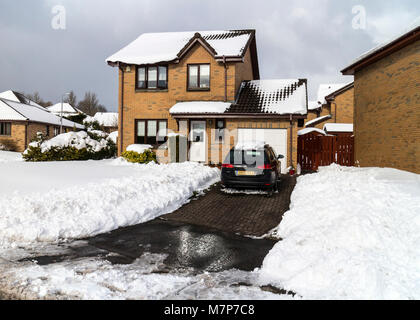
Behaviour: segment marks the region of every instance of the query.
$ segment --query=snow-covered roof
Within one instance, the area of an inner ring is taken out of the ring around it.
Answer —
[[[401,32],[393,36],[387,41],[371,49],[359,56],[359,57],[349,64],[350,65],[341,71],[341,72],[345,74],[354,74],[352,73],[347,73],[347,71],[352,70],[355,65],[368,58],[378,53],[384,49],[392,45],[408,35],[413,32],[420,32],[420,17],[418,17],[406,28]]]
[[[317,102],[321,103],[322,104],[326,104],[327,102],[325,98],[325,97],[334,92],[350,84],[351,82],[349,83],[329,84],[320,84],[317,95]]]
[[[17,102],[23,103],[29,105],[35,106],[45,110],[46,108],[38,104],[32,100],[28,98],[22,94],[16,91],[12,90],[8,90],[0,93],[0,98],[2,98]]]
[[[307,97],[306,80],[302,79],[275,79],[271,80],[260,80],[244,81],[241,86],[237,100],[229,109],[226,113],[258,113],[286,115],[287,114],[298,114],[303,115],[307,114]]]
[[[87,116],[84,121],[85,122],[89,122],[98,121],[99,124],[105,127],[117,127],[118,125],[118,113],[114,112],[97,112],[93,117]]]
[[[37,122],[46,123],[54,125],[60,125],[60,117],[41,108],[35,106],[29,105],[14,101],[0,98],[0,120],[27,120]],[[62,119],[63,126],[70,127],[77,126],[75,127],[83,130],[84,126],[66,119]]]
[[[63,102],[63,104],[60,103],[62,102],[59,102],[47,108],[50,112],[57,114],[60,114],[62,109],[63,116],[65,114],[73,114],[75,115],[80,113],[80,111],[67,102]]]
[[[312,132],[316,132],[321,134],[326,135],[326,132],[323,130],[316,128],[304,128],[306,129],[299,130],[297,134],[300,136],[300,135],[304,135],[309,133]]]
[[[225,112],[229,108],[231,104],[230,102],[210,101],[190,101],[188,102],[179,102],[170,108],[169,112],[172,114],[196,113],[215,114],[220,114]]]
[[[308,110],[315,110],[321,107],[322,106],[319,102],[318,104],[318,101],[308,101]]]
[[[105,60],[109,63],[121,62],[135,65],[174,61],[178,59],[186,49],[196,41],[207,47],[216,58],[224,56],[229,57],[234,57],[243,56],[245,49],[254,33],[253,30],[221,30],[217,31],[205,31],[150,33],[141,34],[138,38]]]
[[[305,127],[310,127],[310,126],[323,121],[331,118],[333,116],[329,115],[324,115],[326,116],[322,116],[309,121],[305,123]]]
[[[327,132],[353,132],[353,124],[343,123],[328,123],[324,125],[323,130]]]

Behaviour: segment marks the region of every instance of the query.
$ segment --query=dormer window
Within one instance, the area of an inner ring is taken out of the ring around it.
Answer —
[[[142,67],[137,67],[136,85],[136,89],[168,89],[167,72],[167,66],[144,66]]]
[[[188,90],[194,91],[195,90],[209,90],[210,88],[210,64],[189,64],[188,67]]]

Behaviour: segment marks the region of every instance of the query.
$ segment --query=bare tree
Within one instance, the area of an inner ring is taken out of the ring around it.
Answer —
[[[64,102],[68,103],[74,107],[78,106],[77,105],[77,98],[73,90],[72,91],[71,90],[69,94],[64,100]]]
[[[24,94],[25,97],[44,107],[47,107],[52,105],[52,102],[50,101],[44,101],[39,94],[39,92],[35,92],[32,94]]]
[[[105,112],[107,111],[105,107],[99,103],[99,101],[95,93],[91,92],[86,92],[83,100],[81,100],[78,104],[78,109],[91,116],[93,116],[98,112]]]

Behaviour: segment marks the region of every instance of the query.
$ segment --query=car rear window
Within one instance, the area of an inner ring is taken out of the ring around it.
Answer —
[[[224,163],[240,165],[255,166],[269,163],[269,159],[267,153],[263,150],[236,150],[232,149],[229,153],[226,158]]]

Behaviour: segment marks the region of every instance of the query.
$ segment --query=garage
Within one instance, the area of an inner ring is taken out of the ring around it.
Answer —
[[[238,128],[238,142],[251,141],[263,141],[271,146],[278,155],[280,154],[285,157],[279,161],[281,161],[281,169],[282,173],[286,173],[287,163],[287,129],[270,129]]]

